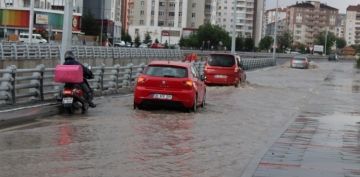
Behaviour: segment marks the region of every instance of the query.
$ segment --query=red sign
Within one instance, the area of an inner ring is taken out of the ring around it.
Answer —
[[[163,36],[170,36],[170,35],[169,31],[162,31],[161,34]]]
[[[80,21],[81,17],[79,16],[73,16],[72,23],[72,31],[80,31],[81,30],[80,27]]]

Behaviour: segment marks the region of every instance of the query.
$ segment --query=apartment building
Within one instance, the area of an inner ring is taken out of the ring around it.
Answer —
[[[236,20],[235,18],[236,31],[237,35],[240,35],[246,37],[253,37],[254,31],[256,12],[256,0],[236,0]],[[217,3],[216,16],[216,20],[215,24],[216,24],[223,28],[227,31],[231,33],[233,28],[233,10],[234,6],[233,4],[234,0],[218,0]]]
[[[86,0],[86,3],[84,3],[84,10],[89,11],[94,15],[98,22],[99,23],[94,25],[101,25],[102,29],[102,33],[107,36],[110,40],[115,42],[120,41],[121,33],[121,0],[105,0],[107,1],[101,0]]]
[[[264,25],[262,33],[262,37],[269,36],[270,36],[274,37],[275,31],[276,8],[274,9],[270,9],[265,11],[264,18]],[[278,15],[277,20],[278,24],[277,35],[282,35],[283,33],[287,28],[287,23],[286,19],[287,15],[287,11],[286,8],[278,8]]]
[[[346,18],[346,14],[340,14],[337,16],[336,25],[336,34],[335,32],[336,37],[341,38],[345,38],[345,30]]]
[[[158,39],[162,43],[168,42],[170,44],[177,44],[181,37],[182,29],[187,27],[189,25],[195,28],[202,24],[204,20],[204,14],[205,4],[205,0],[134,0],[130,1],[129,8],[130,9],[129,16],[129,31],[128,31],[131,36],[139,36],[142,41],[145,37],[146,33],[149,33],[153,40]]]
[[[294,43],[299,43],[311,46],[314,42],[315,38],[320,32],[327,31],[335,33],[336,31],[336,19],[338,15],[338,9],[316,1],[307,1],[305,2],[300,2],[287,8],[287,20],[290,31],[294,37]]]
[[[355,6],[348,6],[346,14],[345,34],[345,40],[346,40],[348,45],[359,44],[360,44],[360,4],[359,4]]]
[[[0,1],[0,16],[2,17],[0,20],[0,37],[2,37],[13,34],[19,35],[22,32],[28,32],[29,22],[30,0],[6,0],[4,1]],[[63,17],[65,1],[43,0],[34,0],[34,30],[41,30],[55,33],[61,33],[63,28]],[[83,0],[73,0],[74,5],[73,22],[73,33],[80,33],[80,21],[82,13]]]

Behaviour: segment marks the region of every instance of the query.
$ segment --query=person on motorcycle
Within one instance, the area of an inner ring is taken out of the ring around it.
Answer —
[[[65,63],[64,61],[63,65],[78,65],[82,66],[83,70],[83,77],[84,77],[83,81],[84,82],[79,84],[83,91],[84,91],[86,99],[88,102],[90,107],[92,107],[93,108],[97,106],[93,103],[93,92],[88,82],[87,83],[87,79],[93,79],[94,77],[94,76],[91,70],[86,67],[79,62],[75,60],[75,56],[72,51],[66,51],[65,56]]]

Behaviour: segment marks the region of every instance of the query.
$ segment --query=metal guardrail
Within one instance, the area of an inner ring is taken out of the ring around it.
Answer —
[[[16,66],[10,66],[5,69],[0,70],[0,84],[0,105],[4,104],[13,105],[19,103],[35,101],[39,101],[54,100],[58,94],[63,85],[53,81],[54,75],[54,68],[45,68],[44,65],[39,65],[35,68],[29,69],[17,69]],[[134,66],[130,64],[126,66],[115,65],[115,66],[108,67],[104,65],[92,68],[95,78],[89,81],[89,82],[94,90],[101,93],[108,91],[116,91],[122,88],[128,88],[133,86],[136,77],[145,66],[145,64]]]
[[[111,47],[89,46],[73,46],[72,50],[78,59],[104,59],[137,58],[156,58],[160,59],[165,58],[176,58],[180,59],[184,56],[182,51],[174,49],[162,49],[140,48],[133,48]],[[60,46],[56,45],[38,44],[17,44],[0,44],[0,60],[8,59],[12,60],[23,59],[60,59]]]

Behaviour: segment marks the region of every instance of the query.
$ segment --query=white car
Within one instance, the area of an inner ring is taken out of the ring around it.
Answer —
[[[32,43],[47,43],[47,40],[43,38],[42,37],[40,34],[32,34]],[[21,42],[27,43],[31,42],[29,40],[29,34],[27,33],[20,33],[19,40]]]
[[[125,47],[126,45],[127,44],[123,41],[118,42],[120,43],[114,43],[114,47]]]
[[[139,48],[148,48],[148,45],[146,44],[143,44],[139,45]]]

